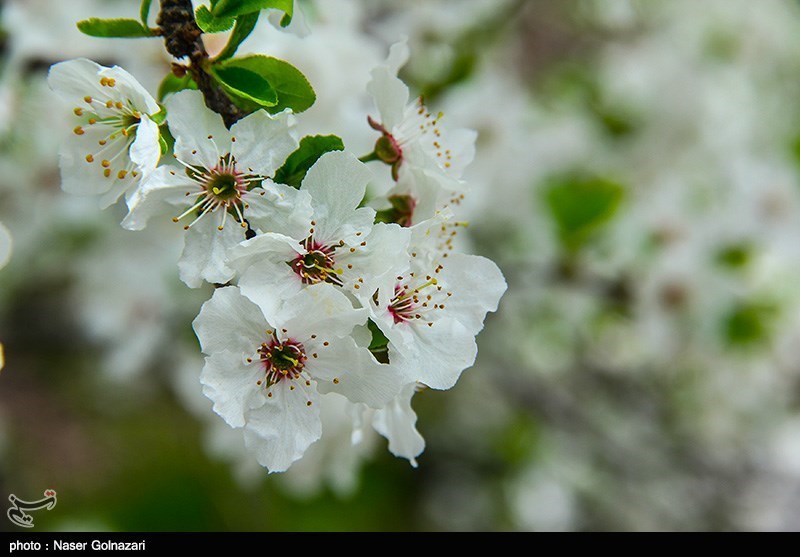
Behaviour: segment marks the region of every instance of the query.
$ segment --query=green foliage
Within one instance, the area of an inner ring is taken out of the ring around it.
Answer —
[[[283,11],[285,15],[280,24],[284,27],[290,23],[293,15],[293,0],[218,0],[212,3],[212,12],[215,17],[235,17],[261,11],[261,10],[273,8]]]
[[[141,21],[144,26],[148,26],[148,21],[152,0],[142,0],[140,8],[140,17]]]
[[[86,35],[97,37],[112,38],[133,38],[150,37],[154,36],[153,32],[150,28],[136,20],[130,19],[108,19],[90,18],[90,19],[79,21],[77,24],[78,29]]]
[[[253,74],[261,80],[266,82],[277,96],[276,101],[271,103],[265,102],[266,98],[261,101],[252,101],[258,106],[252,107],[245,104],[243,108],[251,110],[257,108],[266,107],[272,113],[278,113],[289,107],[295,113],[301,113],[312,106],[316,99],[314,91],[305,76],[296,68],[287,62],[263,55],[252,55],[244,57],[226,60],[212,66],[212,71],[217,74],[233,75],[240,82],[247,74]],[[250,100],[248,96],[240,95],[234,92],[235,96],[246,100]],[[224,87],[225,80],[221,79]]]
[[[233,66],[220,66],[212,66],[212,74],[224,90],[230,95],[234,97],[256,105],[258,108],[275,106],[279,101],[275,89],[264,79],[256,73],[244,68]]]
[[[238,18],[230,38],[225,48],[219,54],[215,59],[219,61],[227,59],[233,56],[241,44],[251,33],[257,24],[259,17],[259,12],[245,15]]]
[[[749,346],[761,343],[769,339],[772,322],[776,316],[778,310],[774,304],[759,302],[742,302],[733,308],[724,320],[723,327],[724,337],[731,346]]]
[[[218,33],[226,31],[230,29],[234,26],[235,21],[235,17],[215,17],[206,6],[199,6],[195,12],[195,19],[198,26],[204,33]]]
[[[375,323],[370,319],[368,322],[368,328],[372,334],[372,339],[369,346],[369,351],[383,351],[387,348],[389,340]]]
[[[187,74],[182,77],[176,77],[173,73],[169,73],[162,81],[158,88],[157,95],[158,101],[163,101],[168,95],[187,89],[198,89],[197,85],[189,74]]]
[[[335,135],[319,136],[306,136],[300,142],[299,148],[289,156],[281,168],[275,174],[274,181],[294,187],[299,188],[307,172],[325,152],[344,150],[344,145],[341,139]]]
[[[545,201],[554,220],[562,244],[569,252],[575,252],[584,246],[615,214],[624,196],[624,188],[616,182],[604,178],[589,176],[573,175],[552,180],[544,191]]]
[[[746,267],[752,258],[753,250],[751,246],[744,244],[734,244],[724,248],[716,255],[716,262],[726,268],[733,270],[740,269]]]

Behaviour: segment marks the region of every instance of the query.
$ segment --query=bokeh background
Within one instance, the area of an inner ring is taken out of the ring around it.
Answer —
[[[119,228],[124,206],[99,211],[93,199],[70,196],[60,191],[57,153],[70,121],[44,83],[53,62],[81,56],[126,68],[154,93],[170,62],[158,40],[104,40],[81,36],[73,22],[88,17],[137,17],[137,0],[7,0],[0,5],[0,221],[13,237],[12,257],[0,274],[0,337],[7,359],[0,375],[0,495],[36,499],[47,487],[58,490],[58,507],[35,514],[39,530],[800,530],[800,4],[792,0],[408,0],[299,0],[310,36],[280,33],[264,20],[242,49],[285,58],[303,70],[317,91],[318,103],[299,120],[302,132],[339,134],[356,154],[367,153],[376,137],[365,121],[374,110],[364,89],[371,69],[383,60],[390,44],[408,35],[413,57],[401,76],[454,126],[479,130],[478,155],[466,174],[474,189],[462,207],[471,250],[496,260],[507,276],[509,291],[479,337],[479,359],[451,392],[420,392],[413,401],[427,446],[416,469],[390,455],[377,435],[353,449],[347,420],[329,416],[324,437],[288,474],[268,476],[243,449],[241,439],[214,414],[197,381],[203,363],[190,324],[210,290],[188,290],[177,278],[180,232],[167,223],[134,233]]]

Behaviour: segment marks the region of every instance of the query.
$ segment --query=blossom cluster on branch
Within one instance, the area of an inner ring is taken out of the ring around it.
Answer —
[[[496,310],[507,283],[493,261],[458,250],[458,206],[468,188],[461,175],[475,154],[475,131],[446,129],[442,115],[429,112],[422,99],[411,100],[409,90],[397,74],[410,55],[404,40],[392,46],[387,62],[373,69],[368,90],[375,100],[376,113],[364,115],[363,125],[375,130],[375,151],[359,159],[334,135],[297,136],[297,123],[316,95],[297,68],[264,54],[233,58],[236,49],[256,25],[261,9],[276,8],[283,12],[282,26],[292,19],[292,2],[219,2],[186,13],[184,2],[163,2],[157,30],[146,26],[150,1],[143,2],[143,21],[89,19],[78,24],[85,33],[105,37],[164,37],[170,54],[189,57],[188,65],[177,59],[155,98],[126,70],[79,58],[53,65],[48,78],[50,87],[63,98],[74,118],[71,140],[61,148],[62,187],[68,192],[97,196],[105,208],[124,198],[128,211],[121,226],[139,231],[155,220],[171,221],[184,231],[184,247],[178,263],[180,278],[190,289],[209,284],[217,287],[192,324],[206,359],[200,379],[214,409],[231,427],[241,429],[248,448],[269,472],[286,471],[322,434],[321,410],[334,396],[346,399],[356,430],[369,425],[389,440],[389,451],[414,463],[424,448],[410,400],[419,389],[450,389],[477,357],[476,337],[488,312]],[[232,29],[228,44],[213,60],[196,44],[200,33]]]

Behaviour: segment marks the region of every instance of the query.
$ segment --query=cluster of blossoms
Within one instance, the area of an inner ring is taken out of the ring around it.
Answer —
[[[281,171],[303,147],[294,130],[297,117],[288,109],[273,114],[258,109],[226,127],[221,116],[207,107],[202,91],[184,90],[168,95],[161,105],[125,70],[80,59],[55,64],[48,75],[51,88],[69,103],[75,119],[72,137],[60,154],[64,190],[98,196],[105,207],[124,197],[129,210],[121,225],[139,231],[154,220],[170,221],[184,231],[184,248],[178,264],[181,280],[192,289],[211,283],[216,289],[193,323],[206,360],[200,379],[215,411],[232,427],[241,429],[248,448],[270,472],[286,471],[322,435],[321,410],[334,396],[346,399],[356,428],[368,423],[389,440],[389,451],[414,463],[424,446],[410,401],[423,388],[450,389],[478,354],[475,340],[487,312],[496,310],[506,285],[500,270],[488,259],[458,252],[454,241],[461,226],[454,213],[467,187],[460,175],[474,155],[475,132],[448,129],[418,101],[409,101],[409,89],[396,75],[409,56],[405,43],[393,45],[387,63],[374,69],[369,87],[378,111],[363,120],[379,133],[374,152],[360,160],[345,149],[318,153],[296,186],[280,182]],[[382,193],[368,197],[369,184]]]

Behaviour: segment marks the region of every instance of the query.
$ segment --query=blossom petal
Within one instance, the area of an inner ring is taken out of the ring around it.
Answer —
[[[207,357],[200,378],[205,396],[213,401],[213,410],[225,420],[231,427],[242,427],[245,423],[245,413],[249,408],[255,392],[265,389],[256,383],[264,378],[264,372],[259,363],[248,364],[243,361],[241,353],[226,351],[214,352],[211,356]]]
[[[271,117],[265,110],[259,110],[237,122],[232,128],[230,133],[235,140],[231,147],[233,155],[240,169],[246,169],[250,172],[264,176],[273,176],[276,170],[281,167],[287,158],[298,146],[297,141],[290,135],[289,120],[290,114],[286,111]]]
[[[327,347],[316,349],[318,357],[309,359],[306,366],[307,371],[318,381],[318,390],[322,393],[335,392],[343,395],[354,403],[363,403],[372,408],[382,408],[399,394],[403,384],[403,375],[390,366],[379,364],[367,349],[358,347],[352,338],[348,337],[331,342]]]
[[[122,222],[123,227],[130,230],[140,230],[144,228],[151,217],[157,214],[166,212],[170,205],[175,206],[186,205],[196,197],[187,197],[186,193],[197,189],[197,184],[182,172],[171,166],[161,166],[154,171],[134,192],[128,200],[129,212]]]
[[[138,168],[141,173],[145,176],[155,170],[161,155],[159,139],[160,135],[158,125],[147,116],[143,115],[136,130],[136,138],[128,151],[131,160]]]
[[[312,219],[311,196],[306,192],[282,184],[278,184],[268,180],[263,183],[263,187],[256,188],[244,195],[243,199],[247,205],[245,212],[248,220],[253,228],[263,232],[276,232],[294,237],[306,236]]]
[[[318,397],[312,390],[294,389],[291,381],[281,381],[270,387],[271,397],[266,398],[263,405],[247,413],[244,435],[247,448],[254,453],[259,463],[271,472],[282,472],[302,456],[308,447],[321,437],[321,424]]]
[[[221,116],[207,108],[204,102],[202,92],[194,90],[185,90],[170,96],[166,101],[168,116],[169,128],[176,140],[174,150],[177,158],[186,163],[195,164],[210,169],[218,165],[220,157],[228,154],[231,146],[230,133],[225,127]]]
[[[84,58],[81,58],[58,63],[52,66],[48,73],[48,84],[55,92],[68,98],[69,102],[82,102],[83,97],[100,93],[104,93],[97,78],[97,74],[103,68],[99,64]]]
[[[98,72],[98,77],[104,77],[112,79],[116,82],[109,95],[113,97],[117,97],[133,106],[142,113],[148,115],[152,115],[159,112],[160,108],[157,102],[150,94],[132,75],[122,68],[118,66],[107,68],[101,67]]]
[[[191,288],[198,288],[204,280],[209,283],[224,284],[233,278],[234,272],[226,263],[228,250],[240,242],[244,240],[244,231],[232,218],[228,218],[228,224],[221,230],[217,229],[221,221],[221,216],[213,212],[201,218],[188,229],[185,235],[185,246],[178,264],[181,280]]]
[[[455,319],[439,319],[430,327],[421,324],[411,323],[399,324],[400,327],[408,327],[416,337],[413,343],[403,346],[390,345],[390,361],[402,369],[408,381],[418,381],[432,388],[442,390],[451,388],[457,381],[462,371],[474,363],[477,353],[477,347],[473,333]]]
[[[268,315],[268,321],[273,324],[287,329],[289,334],[303,342],[310,338],[314,333],[320,336],[343,337],[348,335],[356,325],[365,324],[367,317],[367,309],[354,309],[351,301],[339,290],[335,286],[325,283],[319,283],[305,288],[293,297],[286,301],[274,317]]]
[[[378,66],[372,70],[372,78],[367,87],[368,93],[373,97],[380,116],[382,125],[389,130],[401,123],[406,106],[409,100],[409,88],[397,76],[399,69],[406,63],[409,53],[405,40],[392,45],[386,64]]]
[[[317,220],[316,235],[322,238],[331,239],[337,229],[352,218],[366,191],[366,187],[372,176],[371,171],[352,154],[344,151],[334,151],[325,154],[310,168],[302,184],[302,191],[306,191],[311,195],[314,215]],[[370,213],[374,218],[374,210],[366,208],[360,210],[365,216]]]
[[[232,286],[216,289],[211,299],[204,303],[198,315],[193,322],[193,328],[200,342],[203,352],[210,355],[223,351],[229,351],[239,354],[241,359],[255,353],[266,337],[267,324],[259,308],[240,293],[238,288]]]
[[[506,290],[507,285],[502,273],[494,262],[484,257],[464,254],[451,254],[443,264],[441,275],[442,282],[455,294],[447,300],[447,314],[456,319],[476,335],[483,327],[483,322],[487,312],[496,311],[500,299]]]
[[[413,467],[417,466],[416,458],[424,451],[425,441],[416,428],[417,417],[411,406],[411,400],[415,392],[416,384],[412,383],[405,386],[400,394],[384,408],[376,411],[373,417],[373,428],[389,441],[389,451],[396,456],[408,459]]]

